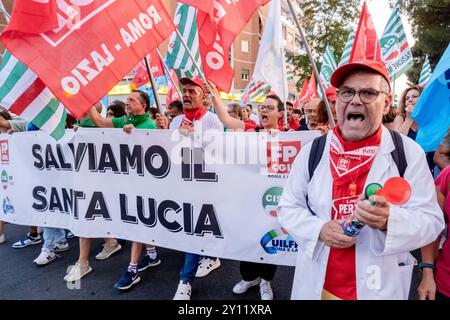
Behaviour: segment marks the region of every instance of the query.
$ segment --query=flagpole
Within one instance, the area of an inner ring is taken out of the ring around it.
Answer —
[[[206,78],[196,61],[192,54],[191,50],[188,47],[182,36],[179,31],[178,28],[175,28],[176,33],[180,40],[183,46],[188,54],[194,65],[200,76],[205,83],[206,83]]]
[[[308,56],[312,65],[313,71],[315,75],[316,79],[320,79],[319,73],[318,71],[312,55],[306,39],[306,37],[301,26],[299,21],[295,13],[291,0],[287,0],[290,10],[297,27],[300,34],[304,43]],[[336,127],[335,126],[335,123],[329,102],[327,96],[326,98],[326,93],[322,85],[319,85],[320,89],[321,90],[323,99],[325,103],[329,120],[332,128]]]
[[[163,59],[158,47],[156,47],[156,51],[164,67],[169,79],[172,83],[178,94],[180,98],[182,97],[181,92],[178,86],[178,84],[176,84],[171,74],[169,69]]]
[[[287,83],[286,67],[285,62],[285,52],[283,47],[281,52],[282,58],[282,71],[283,81],[286,81],[286,85],[285,86],[283,82],[283,89],[284,99],[283,103],[284,107],[284,125],[288,130],[287,113],[287,108],[286,101],[288,97],[288,93],[286,89]]]
[[[396,75],[396,71],[394,67],[393,82],[393,91],[392,96],[393,94],[393,100],[395,104],[395,87]],[[398,44],[398,40],[396,35],[395,37],[395,41],[397,49],[399,49]]]
[[[9,14],[6,10],[3,4],[3,2],[4,1],[0,0],[0,10],[3,15],[4,16],[7,23],[9,23],[10,19],[10,15]]]
[[[158,111],[161,113],[162,111],[161,106],[158,95],[157,90],[153,76],[148,62],[147,56],[145,56],[144,59],[145,64],[147,71],[149,75],[150,83],[151,81],[152,90],[154,94],[155,100],[157,107]]]

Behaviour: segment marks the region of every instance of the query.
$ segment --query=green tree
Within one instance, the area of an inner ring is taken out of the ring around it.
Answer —
[[[411,48],[414,59],[414,66],[407,72],[408,80],[412,83],[417,83],[419,78],[425,55],[428,54],[432,71],[438,62],[450,42],[450,0],[404,0],[402,4],[403,12],[407,14],[412,27],[413,36],[416,40],[415,45]]]
[[[330,45],[338,62],[350,32],[355,29],[358,19],[361,6],[358,1],[330,0],[306,0],[302,2],[303,16],[299,18],[306,35],[308,43],[316,63],[317,67],[327,45]],[[307,55],[292,56],[288,57],[295,66],[295,73],[300,79],[296,86],[301,85],[305,79],[309,78],[312,72],[311,65]]]

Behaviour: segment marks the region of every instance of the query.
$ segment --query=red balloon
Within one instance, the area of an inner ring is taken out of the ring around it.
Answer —
[[[390,203],[396,205],[401,205],[405,203],[410,199],[412,192],[411,187],[407,180],[401,177],[394,177],[387,179],[383,187],[383,194],[386,200]]]

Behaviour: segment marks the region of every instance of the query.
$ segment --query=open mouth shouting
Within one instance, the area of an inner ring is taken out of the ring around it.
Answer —
[[[267,114],[261,114],[261,121],[268,121],[269,118]]]
[[[363,113],[357,112],[349,112],[346,117],[347,121],[354,122],[363,122],[365,119],[365,115]]]

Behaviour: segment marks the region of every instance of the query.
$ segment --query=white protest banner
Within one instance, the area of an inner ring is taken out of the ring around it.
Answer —
[[[212,132],[184,137],[176,131],[160,130],[136,130],[130,135],[116,129],[80,129],[75,133],[70,131],[57,143],[42,132],[30,132],[0,135],[1,165],[1,181],[0,200],[3,204],[0,219],[17,224],[67,228],[77,235],[87,237],[113,237],[137,241],[182,251],[233,259],[287,265],[295,265],[295,253],[301,248],[279,225],[275,210],[292,164],[300,148],[320,134],[315,131],[279,133],[274,136],[266,133],[234,133]]]

